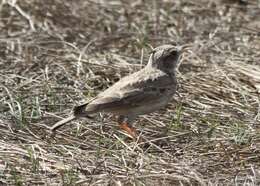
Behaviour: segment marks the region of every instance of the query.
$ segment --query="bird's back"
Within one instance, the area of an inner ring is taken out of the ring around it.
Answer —
[[[89,114],[102,111],[115,113],[120,114],[125,114],[129,112],[138,112],[145,113],[143,107],[149,106],[149,105],[157,107],[165,105],[168,101],[171,96],[175,92],[177,84],[174,74],[171,76],[157,69],[149,69],[145,68],[141,70],[123,78],[100,94],[92,101],[87,105],[85,111]],[[147,108],[147,112],[149,113],[150,108]],[[138,110],[139,107],[143,111]]]

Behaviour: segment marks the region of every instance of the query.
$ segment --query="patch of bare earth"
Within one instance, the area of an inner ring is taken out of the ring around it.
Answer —
[[[120,0],[99,1],[89,0],[43,0],[18,1],[5,0],[0,2],[0,160],[0,185],[250,185],[255,186],[260,184],[260,34],[260,4],[256,1],[229,0],[215,1],[197,0],[199,1],[139,0],[132,1]],[[180,45],[186,44],[190,46],[190,50],[184,54],[177,76],[179,84],[178,94],[166,109],[139,118],[135,124],[141,136],[147,140],[149,144],[142,144],[131,141],[119,130],[114,118],[108,115],[97,115],[94,120],[83,119],[73,122],[59,130],[54,138],[47,129],[62,118],[67,116],[73,106],[85,100],[90,99],[122,77],[139,69],[147,62],[151,45],[156,46],[167,43],[172,43]]]

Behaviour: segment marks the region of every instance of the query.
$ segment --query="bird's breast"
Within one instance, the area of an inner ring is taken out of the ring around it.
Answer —
[[[148,114],[160,109],[164,108],[170,101],[172,98],[175,92],[175,89],[167,89],[162,91],[165,93],[159,94],[157,98],[150,102],[145,103],[147,104],[140,105],[136,107],[129,110],[127,111],[131,114],[135,115],[139,115]]]

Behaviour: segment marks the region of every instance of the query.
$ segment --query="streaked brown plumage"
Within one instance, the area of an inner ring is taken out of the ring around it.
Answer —
[[[131,125],[133,121],[138,115],[147,114],[164,107],[170,100],[176,91],[177,85],[175,74],[175,69],[178,63],[180,55],[182,51],[181,47],[176,47],[172,45],[163,45],[154,49],[150,56],[148,64],[143,69],[123,78],[103,92],[99,94],[92,100],[87,103],[75,107],[71,116],[60,121],[50,128],[53,132],[68,122],[79,117],[89,117],[89,115],[100,112],[105,112],[114,114],[119,116],[118,121],[121,127],[129,134],[133,137],[136,135]]]

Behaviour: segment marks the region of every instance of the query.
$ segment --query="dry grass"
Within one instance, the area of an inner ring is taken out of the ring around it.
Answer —
[[[3,0],[0,5],[0,139],[0,185],[185,185],[250,185],[255,186],[260,184],[260,40],[260,4],[256,1],[229,0],[225,1],[188,0],[176,1],[137,0],[133,1],[119,0],[100,1],[88,0],[68,1],[56,0],[37,0],[19,1]],[[180,85],[179,94],[167,108],[159,112],[140,117],[136,124],[141,135],[149,141],[149,146],[127,141],[125,135],[120,132],[114,119],[109,116],[97,116],[95,120],[78,120],[63,128],[52,138],[46,128],[67,115],[73,106],[83,100],[89,99],[125,75],[141,68],[148,58],[149,45],[157,46],[165,43],[188,44],[192,48],[183,58],[178,75]]]

